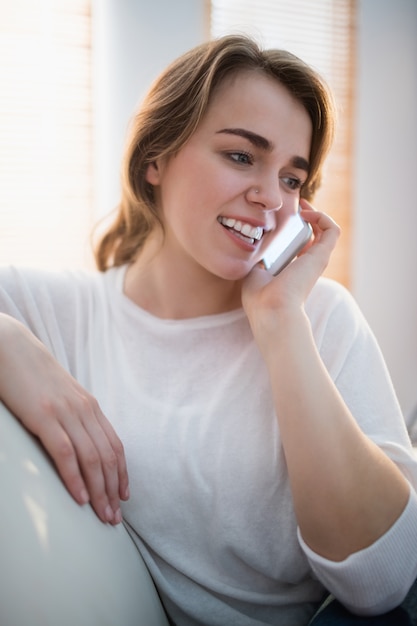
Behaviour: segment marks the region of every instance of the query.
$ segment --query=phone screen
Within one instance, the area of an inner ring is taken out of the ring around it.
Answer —
[[[275,237],[266,251],[262,261],[265,268],[274,275],[278,274],[283,269],[288,265],[312,237],[312,229],[310,225],[302,219],[298,212],[290,216]]]

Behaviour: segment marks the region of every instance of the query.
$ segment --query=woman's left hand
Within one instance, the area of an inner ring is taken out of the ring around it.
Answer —
[[[301,216],[312,225],[314,237],[298,257],[276,276],[272,276],[260,266],[256,266],[243,281],[242,290],[242,304],[253,328],[259,316],[284,310],[298,310],[302,308],[307,297],[316,282],[326,268],[333,250],[340,234],[340,228],[329,216],[316,210],[306,201],[302,200]]]

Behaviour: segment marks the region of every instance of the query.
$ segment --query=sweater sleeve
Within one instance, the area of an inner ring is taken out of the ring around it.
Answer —
[[[351,555],[341,562],[330,561],[313,552],[304,541],[298,528],[298,538],[301,546],[308,559],[314,573],[327,589],[351,612],[364,615],[377,615],[388,611],[401,604],[417,576],[417,560],[414,555],[417,542],[417,497],[415,491],[411,489],[408,504],[400,517],[384,535],[369,547]]]
[[[71,370],[70,364],[77,344],[82,345],[85,330],[83,325],[79,323],[79,319],[82,314],[81,308],[82,296],[86,286],[86,281],[81,272],[57,272],[26,268],[2,267],[0,271],[0,312],[11,316],[23,323],[45,346],[66,369]]]
[[[370,328],[350,294],[340,286],[330,286],[324,283],[314,297],[320,297],[321,309],[310,302],[311,322],[320,354],[329,372],[344,400],[363,432],[381,448],[396,464],[410,484],[410,494],[408,504],[401,515],[389,530],[372,545],[340,562],[330,561],[313,552],[306,544],[298,530],[299,542],[316,576],[333,595],[352,612],[367,615],[379,614],[388,611],[401,603],[417,576],[417,494],[417,463],[391,380],[380,349]]]

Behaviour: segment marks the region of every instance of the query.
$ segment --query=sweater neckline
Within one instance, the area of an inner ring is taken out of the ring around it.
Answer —
[[[112,281],[121,301],[123,307],[130,315],[150,324],[168,327],[208,328],[227,325],[245,319],[246,315],[242,307],[227,312],[196,317],[177,319],[161,318],[144,309],[130,299],[124,292],[124,280],[127,268],[127,265],[117,267],[113,267],[106,272]]]

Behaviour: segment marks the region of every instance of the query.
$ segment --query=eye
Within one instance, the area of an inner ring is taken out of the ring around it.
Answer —
[[[301,180],[296,177],[286,176],[281,178],[281,179],[288,188],[294,191],[299,190],[302,185],[303,184]]]
[[[237,152],[230,152],[228,153],[228,157],[235,162],[241,164],[245,165],[247,164],[249,165],[253,163],[253,156],[251,153],[243,151],[239,151]]]

